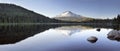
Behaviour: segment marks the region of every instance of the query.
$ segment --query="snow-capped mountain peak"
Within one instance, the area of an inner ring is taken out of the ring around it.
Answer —
[[[81,17],[81,16],[74,13],[70,11],[66,11],[61,14],[56,16],[57,17]]]
[[[66,12],[61,13],[65,15],[70,15],[75,14],[70,11],[64,11]]]
[[[85,21],[92,20],[92,18],[87,17],[76,14],[70,11],[66,11],[52,18],[59,20],[66,21],[73,21],[80,22]]]

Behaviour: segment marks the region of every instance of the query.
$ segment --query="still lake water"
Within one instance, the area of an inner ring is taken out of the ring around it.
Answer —
[[[0,51],[120,51],[120,31],[118,29],[106,28],[98,27],[100,28],[94,27],[95,28],[88,26],[83,26],[79,25],[73,26],[62,26],[58,27],[60,26],[39,25],[25,25],[21,26],[15,25],[13,26],[0,26]],[[94,36],[97,39],[94,41],[88,41],[89,38]]]

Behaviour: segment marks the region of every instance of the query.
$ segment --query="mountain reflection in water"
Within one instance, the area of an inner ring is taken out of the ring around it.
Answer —
[[[13,44],[20,41],[32,36],[36,35],[38,33],[42,32],[51,28],[54,28],[54,30],[63,34],[67,36],[69,36],[78,32],[85,30],[93,29],[99,27],[99,28],[95,30],[99,32],[101,29],[100,30],[100,26],[96,26],[98,27],[94,26],[94,28],[91,26],[87,26],[89,25],[85,26],[80,25],[72,26],[63,26],[59,25],[61,26],[57,25],[9,25],[7,26],[0,26],[0,44]],[[119,41],[120,39],[120,31],[116,30],[111,31],[108,35],[108,38],[112,40],[116,40]],[[119,27],[119,25],[115,26],[108,27],[106,28],[111,28],[116,29],[114,28]]]
[[[96,51],[100,50],[101,51],[112,50],[112,49],[116,51],[116,50],[120,50],[117,45],[119,44],[120,38],[120,26],[118,25],[108,26],[110,27],[104,26],[100,26],[92,25],[94,26],[88,25],[75,25],[71,26],[65,25],[67,26],[63,25],[65,26],[59,25],[7,25],[5,26],[1,25],[0,28],[0,46],[1,50],[3,48],[3,51],[5,51],[4,49],[6,49],[6,48],[11,50],[12,51],[23,51],[21,50],[26,51]],[[25,47],[19,47],[17,46],[22,46],[21,45]],[[8,48],[10,47],[15,47],[13,48]],[[115,42],[113,41],[114,39],[115,41]],[[12,44],[10,45],[7,44]],[[3,46],[5,45],[6,47]],[[34,36],[35,35],[37,36]],[[30,37],[32,38],[29,38]],[[22,41],[23,40],[25,41]],[[113,44],[115,45],[112,45]]]
[[[79,26],[66,26],[58,27],[53,30],[55,30],[67,36],[69,36],[78,32],[82,31],[83,30],[87,30],[92,29],[94,28],[90,27],[78,25]]]

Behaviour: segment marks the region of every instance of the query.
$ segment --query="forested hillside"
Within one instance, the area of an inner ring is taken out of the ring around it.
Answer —
[[[0,3],[0,23],[43,23],[56,22],[61,22],[61,21],[53,19],[51,19],[47,17],[34,12],[26,9],[20,6],[14,5],[15,4],[10,4]]]

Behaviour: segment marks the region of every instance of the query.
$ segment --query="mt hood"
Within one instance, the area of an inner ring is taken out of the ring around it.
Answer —
[[[91,20],[92,18],[82,16],[74,13],[70,11],[66,11],[62,13],[61,14],[54,17],[54,19],[56,19],[64,21],[74,21],[78,22]]]

